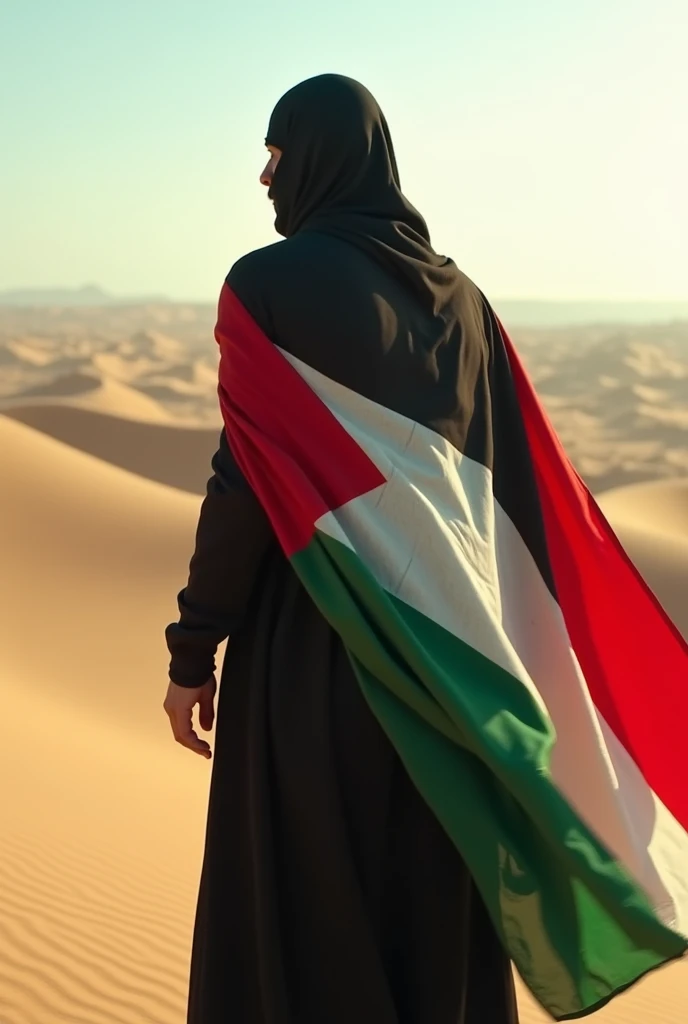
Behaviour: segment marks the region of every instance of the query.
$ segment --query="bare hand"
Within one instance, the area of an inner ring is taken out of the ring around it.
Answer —
[[[200,738],[193,729],[192,712],[195,705],[199,704],[199,724],[204,731],[211,731],[214,720],[214,700],[217,688],[216,676],[212,675],[203,686],[195,688],[182,687],[170,681],[163,707],[169,718],[173,734],[177,742],[208,759],[212,756],[209,744]]]

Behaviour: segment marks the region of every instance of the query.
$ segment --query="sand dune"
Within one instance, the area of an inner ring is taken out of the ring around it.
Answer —
[[[159,404],[143,395],[135,389],[114,379],[104,377],[91,370],[79,370],[60,375],[48,381],[28,387],[19,392],[0,400],[0,412],[13,416],[17,410],[32,408],[67,407],[76,408],[142,422],[169,423],[172,419]]]
[[[36,397],[25,395],[18,399],[0,400],[0,414],[82,451],[148,479],[195,494],[202,494],[211,472],[210,460],[217,447],[220,428],[205,428],[194,425],[186,426],[170,417],[154,399],[111,380],[90,390],[63,396]]]
[[[0,308],[0,399],[4,408],[35,403],[36,399],[54,399],[74,406],[150,422],[174,421],[187,426],[209,427],[220,421],[217,406],[217,348],[210,332],[201,351],[188,342],[153,329],[138,330],[125,337],[113,339],[110,331],[86,337],[71,323],[62,335],[56,328],[54,335],[3,333],[3,312]],[[38,429],[46,429],[41,418]]]
[[[171,744],[171,752],[159,742],[141,742],[122,724],[102,724],[79,708],[78,699],[47,699],[24,678],[3,678],[0,685],[5,711],[0,729],[0,772],[12,783],[3,787],[3,825],[0,836],[0,1022],[9,1024],[184,1024],[191,921],[202,845],[207,771]],[[83,685],[102,686],[97,670],[88,676],[82,671]],[[165,678],[138,680],[141,685],[161,689]],[[130,719],[140,715],[141,702],[131,695]]]
[[[0,620],[3,626],[1,671],[5,679],[17,678],[30,682],[34,692],[69,699],[69,706],[102,717],[105,723],[121,723],[132,733],[158,718],[156,679],[166,670],[160,628],[176,614],[174,598],[184,581],[200,499],[140,478],[0,416],[0,449],[3,453],[3,500],[0,504],[0,537],[4,583],[0,591]]]
[[[6,367],[15,365],[20,362],[22,357],[15,352],[13,345],[8,344],[0,346],[0,366],[4,372]]]
[[[121,346],[116,346],[111,351],[93,354],[92,361],[94,367],[105,375],[122,381],[131,382],[136,386],[150,377],[181,381],[209,388],[215,395],[217,388],[217,368],[197,358],[162,363],[137,354],[126,357],[121,350]]]
[[[594,493],[644,481],[688,477],[688,322],[648,324],[603,323],[554,328],[514,327],[512,334],[572,460]],[[75,404],[65,390],[71,377],[82,375],[99,377],[103,390],[76,404],[128,418],[159,421],[162,414],[186,427],[215,428],[219,423],[216,388],[218,349],[213,337],[215,306],[152,302],[137,305],[49,308],[0,307],[0,397],[16,399],[44,386]],[[33,419],[34,426],[50,431],[51,421]],[[78,444],[71,429],[65,439]]]
[[[591,489],[596,493],[635,482],[688,476],[688,418],[685,411],[688,403],[688,324],[676,323],[649,328],[605,326],[534,331],[525,329],[515,332],[515,338],[544,403],[571,458]]]
[[[95,352],[92,357],[93,366],[108,376],[127,382],[134,382],[147,373],[157,371],[173,371],[181,365],[186,366],[188,352],[182,343],[159,332],[150,330],[137,332],[128,338],[109,345],[104,351]]]
[[[92,373],[85,373],[76,371],[62,376],[43,384],[28,388],[13,396],[12,402],[20,403],[32,398],[58,398],[82,396],[87,394],[90,396],[102,390],[102,381]],[[12,403],[6,402],[8,408]]]
[[[607,492],[600,497],[601,507],[612,523],[622,543],[643,575],[650,583],[655,594],[676,625],[688,636],[688,482],[680,480],[630,486]]]
[[[202,845],[208,765],[178,748],[171,739],[161,705],[166,686],[166,654],[161,630],[175,614],[174,595],[183,582],[199,500],[140,479],[0,416],[0,449],[3,453],[3,500],[0,511],[2,657],[0,683],[4,709],[0,731],[3,827],[0,833],[0,1021],[4,1024],[182,1024],[192,915]]]
[[[204,394],[204,389],[193,383],[160,375],[137,382],[137,389],[142,393],[163,403],[177,402],[202,398]]]
[[[617,524],[634,524],[638,527],[648,531],[671,535],[688,543],[688,481],[678,480],[631,486],[608,491],[599,500],[605,512]]]
[[[174,745],[162,710],[167,664],[162,628],[175,614],[174,597],[185,581],[199,498],[145,479],[0,415],[0,449],[3,453],[3,501],[0,505],[0,558],[3,569],[0,609],[3,630],[0,687],[5,709],[0,724],[0,771],[4,780],[0,842],[0,1023],[13,1024],[183,1024],[193,912],[202,847],[209,764]],[[621,489],[602,501],[662,601],[674,608],[688,632],[688,484],[671,483]],[[602,1024],[680,1024],[688,998],[688,965],[680,963],[648,979],[594,1018]],[[127,420],[119,420],[121,451],[140,445],[143,433],[126,434]],[[545,1016],[522,995],[523,1024],[545,1021]],[[87,410],[77,410],[92,417],[81,422],[86,434],[105,417]],[[179,456],[180,467],[197,457],[189,450]],[[169,457],[170,427],[164,432]]]

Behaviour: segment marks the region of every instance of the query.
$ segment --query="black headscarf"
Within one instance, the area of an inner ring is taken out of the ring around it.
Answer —
[[[457,269],[452,261],[434,252],[425,220],[402,193],[393,146],[386,120],[375,98],[360,83],[341,75],[325,74],[304,81],[287,92],[276,105],[270,120],[265,143],[283,151],[268,194],[275,204],[277,232],[288,238],[303,230],[332,234],[367,251],[390,271],[402,278],[432,315],[440,314],[449,301],[457,283]]]
[[[376,101],[360,83],[335,75],[324,75],[303,82],[284,95],[272,113],[266,142],[283,150],[270,189],[276,202],[277,228],[287,239],[251,252],[235,263],[227,279],[231,289],[268,337],[283,350],[343,386],[438,433],[471,460],[493,470],[496,501],[511,508],[512,521],[544,567],[547,553],[539,546],[542,533],[539,504],[510,365],[494,313],[480,290],[452,261],[434,252],[424,219],[402,193],[389,129]]]

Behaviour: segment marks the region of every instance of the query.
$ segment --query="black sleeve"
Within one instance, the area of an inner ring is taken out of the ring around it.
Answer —
[[[218,645],[229,636],[239,630],[264,556],[274,540],[272,529],[257,499],[244,478],[233,457],[223,429],[219,447],[212,460],[213,475],[208,482],[197,525],[195,548],[190,564],[187,586],[178,594],[179,621],[167,625],[165,636],[170,656],[169,678],[182,687],[200,687],[215,670],[215,656]]]

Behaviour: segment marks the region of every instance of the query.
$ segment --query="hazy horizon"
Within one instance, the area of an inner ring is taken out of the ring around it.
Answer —
[[[562,300],[497,297],[491,296],[491,303],[508,327],[551,328],[582,328],[598,326],[617,326],[621,327],[654,326],[658,328],[671,324],[688,324],[688,301],[657,302],[600,300]],[[210,311],[216,306],[217,298],[174,297],[160,294],[118,295],[94,282],[87,282],[77,289],[19,289],[0,292],[0,319],[17,324],[14,316],[31,315],[32,311],[61,310],[100,310],[106,318],[108,310],[146,308],[153,310],[159,306],[200,307]]]
[[[283,91],[301,79],[327,70],[350,74],[372,88],[391,124],[405,192],[425,215],[437,250],[448,254],[490,295],[530,301],[688,301],[688,205],[685,200],[688,160],[680,127],[688,107],[688,82],[683,44],[688,28],[686,0],[560,0],[555,9],[545,0],[487,0],[464,11],[448,0],[423,8],[351,0],[345,17],[313,0],[299,0],[289,8],[244,5],[239,11],[221,0],[150,0],[144,5],[95,5],[85,0],[27,0],[2,13],[0,83],[11,98],[4,120],[5,157],[0,168],[0,289],[78,287],[84,280],[106,281],[115,293],[213,297],[231,264],[245,252],[278,239],[258,175],[264,161],[263,138],[270,111]],[[384,45],[393,26],[394,46]]]
[[[136,302],[152,300],[181,304],[212,304],[217,301],[218,295],[195,296],[187,294],[171,294],[162,292],[135,292],[121,293],[96,281],[84,281],[73,286],[50,284],[44,286],[22,285],[10,288],[0,288],[0,305],[8,296],[61,294],[75,296],[86,292],[99,294],[103,297],[121,302],[126,301]],[[672,297],[657,299],[579,296],[565,297],[542,297],[535,294],[518,296],[502,294],[492,298],[500,302],[560,306],[619,306],[658,307],[685,306],[688,310],[688,297]]]

